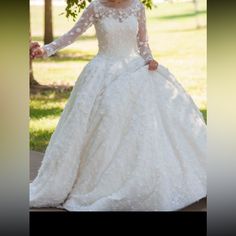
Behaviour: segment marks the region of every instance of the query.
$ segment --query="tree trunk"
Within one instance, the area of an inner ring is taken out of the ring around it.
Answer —
[[[52,15],[52,0],[45,0],[44,11],[44,44],[47,44],[53,41],[53,32]]]
[[[30,88],[33,88],[31,87],[38,85],[36,86],[40,86],[40,85],[35,79],[33,73],[32,65],[32,61],[30,58],[30,76],[29,74],[30,80]]]
[[[40,85],[35,79],[33,73],[32,61],[31,57],[28,58],[30,59],[29,66],[29,74],[30,84],[30,88],[31,88],[36,85]],[[29,22],[29,48],[32,40],[31,37],[31,26]],[[30,12],[29,14],[29,20],[30,18]]]

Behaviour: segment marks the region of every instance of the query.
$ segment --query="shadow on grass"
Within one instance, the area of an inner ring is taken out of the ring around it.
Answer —
[[[207,124],[207,110],[206,109],[202,109],[200,110],[203,115],[205,121]]]
[[[50,129],[52,130],[43,130],[31,131],[30,136],[30,150],[33,150],[43,152],[45,151],[47,146],[54,131],[54,130]]]
[[[30,98],[32,101],[35,100],[39,102],[60,102],[60,100],[68,99],[70,95],[71,91],[71,90],[66,91],[62,92],[57,90],[49,90],[45,91],[38,91],[37,93],[33,94],[31,94]],[[72,87],[71,88],[72,90]]]
[[[44,91],[38,92],[35,94],[31,94],[30,98],[33,103],[31,103],[30,108],[30,117],[32,121],[36,120],[40,120],[42,118],[47,118],[51,117],[56,118],[60,117],[61,114],[63,110],[61,106],[62,105],[58,105],[54,104],[54,107],[47,107],[47,105],[49,106],[55,102],[56,103],[66,102],[70,94],[70,91],[60,92],[56,90],[57,91]],[[31,150],[40,151],[45,151],[50,139],[53,132],[54,132],[54,128],[50,128],[44,129],[39,128],[35,130],[34,129],[30,130],[30,146]]]
[[[45,109],[31,107],[30,110],[30,117],[33,119],[38,119],[48,117],[56,117],[60,116],[60,115],[63,110],[64,109],[58,108],[60,107],[50,108]]]
[[[206,10],[203,10],[201,11],[196,12],[198,13],[194,12],[189,13],[174,15],[168,15],[162,16],[158,16],[157,19],[166,20],[171,20],[185,18],[194,17],[199,15],[206,14]]]
[[[49,85],[40,85],[32,86],[30,87],[30,91],[31,99],[48,101],[51,99],[52,99],[55,101],[58,99],[68,98],[73,88],[73,86],[69,85],[47,84]]]
[[[50,107],[48,107],[48,108],[43,105],[52,104],[56,102],[58,103],[66,101],[69,98],[71,91],[67,91],[61,92],[57,90],[50,90],[48,91],[39,91],[35,94],[31,94],[30,98],[33,103],[34,101],[34,103],[30,105],[30,118],[33,119],[38,119],[46,117],[56,117],[60,116],[63,110],[60,106]],[[40,104],[42,104],[43,108],[41,108]],[[36,105],[33,104],[37,103],[36,104]]]
[[[193,28],[189,28],[181,29],[182,28],[178,29],[174,29],[174,28],[172,29],[158,30],[158,32],[175,33],[178,32],[192,32],[194,31],[206,29],[206,25],[199,25],[201,26],[197,26]]]
[[[89,40],[94,40],[96,39],[96,35],[84,35],[80,36],[78,40],[82,41]],[[44,41],[43,36],[40,36],[38,35],[36,36],[32,36],[32,41],[41,41],[42,43],[43,39]],[[54,36],[54,40],[60,37],[61,36],[63,35],[58,35],[60,36]]]
[[[94,57],[94,55],[88,54],[82,54],[82,51],[81,54],[78,52],[72,52],[74,53],[68,52],[61,52],[55,56],[52,56],[46,59],[36,59],[33,61],[38,62],[52,61],[55,62],[78,61],[83,61],[87,62],[91,61]]]

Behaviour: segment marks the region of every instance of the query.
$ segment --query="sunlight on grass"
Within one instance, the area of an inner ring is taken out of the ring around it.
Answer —
[[[70,92],[59,93],[57,94],[54,92],[46,92],[41,94],[31,95],[30,108],[30,118],[31,116],[30,125],[30,148],[34,150],[44,151],[57,124],[59,120],[60,115],[64,108],[67,100],[69,96]]]
[[[35,76],[41,84],[63,84],[74,85],[74,84],[76,80],[83,68],[87,63],[86,61],[46,61],[44,62],[34,63],[34,74]]]
[[[150,45],[154,56],[161,64],[169,68],[193,99],[204,115],[205,119],[207,115],[206,108],[206,49],[206,0],[201,0],[199,8],[200,12],[196,16],[194,13],[194,7],[192,3],[164,3],[157,6],[151,11],[147,9],[147,21]],[[51,57],[45,60],[38,59],[34,61],[33,66],[35,78],[42,84],[64,84],[73,85],[86,64],[96,55],[98,48],[94,29],[92,26],[86,33],[74,43],[59,51],[57,57]],[[30,147],[34,150],[44,151],[55,128],[64,107],[69,96],[69,92],[63,94],[47,93],[45,94],[31,95],[30,112]],[[37,6],[31,6],[31,17],[32,39],[39,41],[42,45],[43,27],[43,7]],[[58,16],[65,8],[58,6],[54,6],[53,11],[54,34],[55,38],[67,32],[75,23],[71,20],[66,19],[65,16]],[[196,27],[199,23],[199,28]]]

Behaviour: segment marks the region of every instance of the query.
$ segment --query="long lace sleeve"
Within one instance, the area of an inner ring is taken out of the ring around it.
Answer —
[[[153,57],[149,46],[147,29],[146,26],[146,19],[145,8],[142,3],[141,6],[138,16],[138,20],[139,26],[137,37],[138,47],[140,55],[143,57],[146,62],[147,62],[153,59]]]
[[[79,19],[73,27],[66,33],[57,39],[50,43],[43,46],[46,52],[46,55],[43,57],[48,57],[56,53],[56,51],[57,51],[71,44],[81,35],[94,23],[95,19],[95,13],[93,4],[91,3],[84,11]]]

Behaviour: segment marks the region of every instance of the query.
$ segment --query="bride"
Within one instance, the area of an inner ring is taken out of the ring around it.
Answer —
[[[30,186],[30,207],[52,207],[63,208],[69,211],[175,211],[183,208],[205,197],[206,193],[206,125],[200,112],[190,96],[185,91],[168,69],[156,62],[153,57],[149,47],[146,27],[145,8],[139,0],[93,0],[85,10],[80,18],[71,30],[49,44],[33,49],[31,56],[46,58],[73,42],[92,25],[95,26],[99,47],[98,54],[86,65],[75,84],[55,131],[50,140],[37,176]]]

